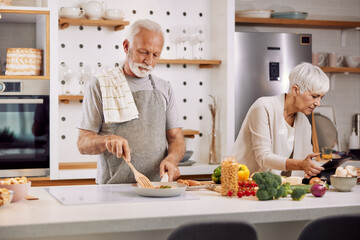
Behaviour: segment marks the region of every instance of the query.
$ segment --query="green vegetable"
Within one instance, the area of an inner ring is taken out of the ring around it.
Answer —
[[[282,197],[287,197],[287,195],[292,193],[293,191],[291,188],[291,186],[289,182],[286,183],[282,185],[284,188],[284,193]]]
[[[305,190],[306,193],[311,193],[311,187],[314,185],[309,184],[307,185],[290,185],[290,188],[293,190],[297,188],[301,188],[301,189]]]
[[[280,197],[284,197],[285,193],[285,189],[283,185],[282,185],[278,187],[277,192],[275,195],[275,199],[279,199]]]
[[[306,191],[302,188],[295,188],[292,193],[291,196],[293,200],[299,201],[303,199],[306,193]]]
[[[216,184],[220,184],[221,182],[221,166],[218,166],[218,167],[214,169],[212,176],[212,182],[213,180]]]
[[[284,194],[284,187],[281,187],[281,177],[271,172],[257,172],[259,173],[255,173],[252,179],[255,181],[259,188],[256,193],[257,198],[262,201],[266,200],[270,200],[277,199]]]

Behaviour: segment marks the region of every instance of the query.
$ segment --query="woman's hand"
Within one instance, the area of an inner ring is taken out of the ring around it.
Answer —
[[[312,158],[316,157],[320,154],[314,153],[308,155],[307,156],[302,162],[302,169],[305,173],[305,177],[308,178],[315,176],[321,172],[325,168],[317,166],[313,161]]]
[[[119,158],[123,157],[124,160],[130,162],[131,158],[129,145],[127,140],[119,136],[113,135],[109,135],[111,136],[106,137],[105,144],[107,150],[117,156],[117,158]]]

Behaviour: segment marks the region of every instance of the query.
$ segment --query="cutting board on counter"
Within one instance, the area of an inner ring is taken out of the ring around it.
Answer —
[[[178,196],[172,197],[154,198],[156,197],[143,197],[135,194],[130,184],[112,184],[110,185],[98,185],[76,186],[59,186],[44,188],[47,192],[63,205],[75,205],[98,204],[112,203],[131,202],[150,202],[182,200],[198,200],[199,198],[190,194],[186,192],[183,194]]]

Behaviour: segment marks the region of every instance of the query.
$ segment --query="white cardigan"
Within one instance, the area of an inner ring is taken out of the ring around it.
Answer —
[[[285,93],[280,95],[269,97],[261,97],[252,105],[247,114],[241,128],[231,155],[235,156],[238,162],[247,165],[251,173],[261,171],[272,171],[278,174],[282,171],[286,170],[285,163],[290,156],[284,156],[281,142],[286,141],[286,136],[283,122],[284,120],[283,116],[285,97]],[[312,153],[311,136],[311,126],[306,116],[302,113],[298,112],[295,117],[294,127],[295,128],[293,159],[304,159],[310,153]],[[304,171],[292,171],[292,176],[304,176]]]

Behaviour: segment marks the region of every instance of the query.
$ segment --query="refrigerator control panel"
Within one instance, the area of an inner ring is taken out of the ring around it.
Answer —
[[[280,81],[280,66],[279,62],[270,62],[269,65],[269,80],[272,81]]]

